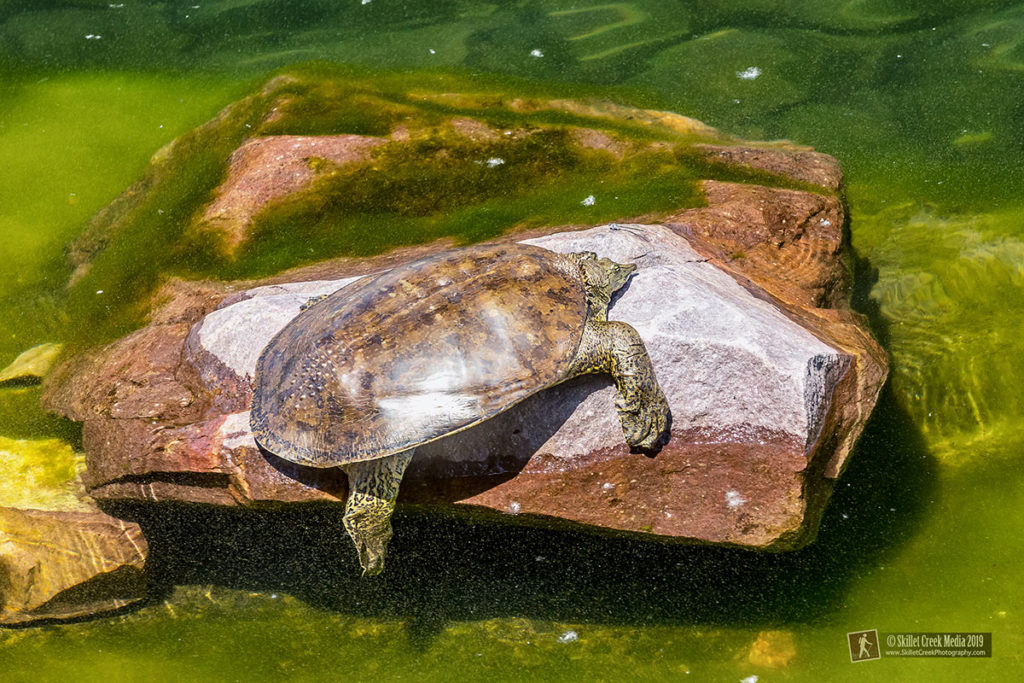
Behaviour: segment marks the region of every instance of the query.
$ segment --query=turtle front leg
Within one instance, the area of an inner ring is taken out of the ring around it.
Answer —
[[[618,390],[615,406],[618,412],[626,441],[630,446],[646,450],[654,449],[659,443],[668,425],[669,413],[668,403],[656,379],[651,361],[640,335],[633,327],[624,322],[589,320],[586,326],[576,360],[573,374],[606,372],[612,375]]]
[[[348,478],[349,491],[343,523],[356,548],[364,576],[376,576],[384,570],[387,545],[392,536],[391,518],[402,478],[413,453],[411,449],[387,457],[350,464],[344,467]]]

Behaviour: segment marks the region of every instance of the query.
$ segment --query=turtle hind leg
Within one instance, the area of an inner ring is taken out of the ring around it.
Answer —
[[[660,444],[669,423],[670,413],[666,398],[656,379],[651,361],[640,335],[632,326],[624,322],[591,320],[587,324],[575,363],[575,374],[606,372],[612,375],[619,392],[615,402],[626,441],[630,446],[644,450],[655,450]]]
[[[349,491],[343,523],[356,548],[364,576],[375,576],[383,572],[388,542],[392,536],[391,518],[402,478],[413,453],[411,449],[387,457],[350,464],[344,467],[349,481]]]

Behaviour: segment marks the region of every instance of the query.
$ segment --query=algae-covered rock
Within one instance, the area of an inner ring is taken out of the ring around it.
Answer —
[[[750,647],[747,654],[747,661],[754,666],[771,669],[781,669],[787,667],[797,655],[797,648],[795,638],[792,632],[779,630],[768,630],[759,632],[757,637]]]
[[[68,250],[73,270],[69,294],[79,342],[107,340],[142,324],[149,295],[169,273],[190,277],[238,278],[272,274],[286,268],[340,256],[366,256],[441,239],[462,243],[494,238],[506,232],[544,225],[579,224],[661,215],[704,204],[699,179],[758,181],[761,185],[799,187],[824,181],[825,195],[836,187],[830,180],[790,173],[807,165],[807,149],[777,144],[743,158],[715,152],[735,142],[707,125],[680,115],[592,101],[501,94],[469,81],[437,76],[411,83],[396,76],[368,79],[325,67],[306,67],[277,75],[252,94],[225,108],[215,118],[159,150],[139,181],[95,217]],[[792,157],[791,163],[763,163],[766,156]]]
[[[85,467],[84,455],[74,451],[70,445],[58,439],[12,439],[0,436],[0,507],[60,510],[92,511],[96,507],[83,499],[84,490],[79,479]]]
[[[83,456],[58,439],[18,440],[0,437],[0,624],[22,623],[45,619],[67,619],[120,608],[144,597],[146,586],[144,570],[147,545],[137,524],[116,519],[100,511],[92,500],[85,497],[80,477],[85,465]]]

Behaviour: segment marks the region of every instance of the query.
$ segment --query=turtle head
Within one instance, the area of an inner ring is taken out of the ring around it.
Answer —
[[[591,315],[601,319],[605,319],[610,301],[615,292],[622,288],[637,268],[635,264],[620,264],[606,258],[598,258],[594,252],[578,252],[570,255],[578,265],[584,281]]]
[[[607,280],[607,289],[609,296],[623,287],[630,277],[637,269],[636,264],[620,264],[605,258],[601,258],[597,262],[601,269],[606,274]]]

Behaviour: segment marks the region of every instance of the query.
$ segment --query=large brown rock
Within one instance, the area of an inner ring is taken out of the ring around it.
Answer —
[[[645,339],[673,412],[672,439],[654,459],[627,452],[612,404],[614,389],[605,377],[582,377],[537,395],[480,426],[419,449],[403,484],[400,502],[516,517],[532,523],[574,524],[602,530],[656,535],[661,538],[775,549],[795,548],[811,539],[829,493],[873,407],[887,370],[883,353],[844,302],[848,285],[842,265],[842,205],[833,195],[706,182],[708,206],[683,212],[659,225],[606,226],[578,232],[535,231],[534,243],[560,251],[588,249],[640,267],[609,316],[633,324]],[[337,470],[313,470],[291,465],[257,449],[247,426],[253,367],[263,345],[312,297],[341,288],[361,275],[445,246],[437,244],[372,259],[334,261],[273,278],[273,283],[240,291],[228,285],[171,282],[149,326],[93,353],[64,364],[47,383],[45,401],[51,409],[83,422],[90,494],[101,500],[171,501],[247,506],[306,501],[344,501],[346,477]]]
[[[582,377],[541,393],[477,427],[418,449],[401,489],[401,502],[543,524],[564,524],[678,540],[777,549],[797,547],[812,538],[823,508],[876,401],[887,370],[885,356],[847,303],[850,285],[843,246],[842,174],[834,158],[786,142],[744,144],[686,116],[596,102],[502,97],[480,92],[395,94],[378,84],[296,71],[279,77],[157,153],[142,179],[95,217],[68,251],[74,273],[69,292],[85,305],[95,305],[95,290],[119,294],[125,307],[106,315],[147,324],[126,337],[65,360],[44,382],[44,405],[83,424],[89,495],[105,501],[178,501],[219,505],[261,506],[313,501],[343,502],[347,491],[343,472],[296,467],[258,449],[248,428],[255,362],[265,344],[312,297],[336,290],[362,277],[470,240],[501,234],[559,251],[587,249],[640,267],[611,310],[610,317],[634,324],[644,338],[673,412],[671,439],[655,458],[627,452],[613,406],[614,390],[607,377]],[[151,297],[135,285],[161,280],[120,276],[148,237],[160,235],[178,274]],[[197,273],[266,273],[277,263],[309,264],[255,281],[199,281]],[[543,209],[564,186],[577,188],[557,200],[573,225],[548,225]],[[395,244],[407,245],[373,257],[318,259],[317,254],[371,254]],[[597,226],[594,212],[622,223]],[[518,205],[535,195],[542,199],[528,211]],[[652,190],[637,191],[637,176]]]

